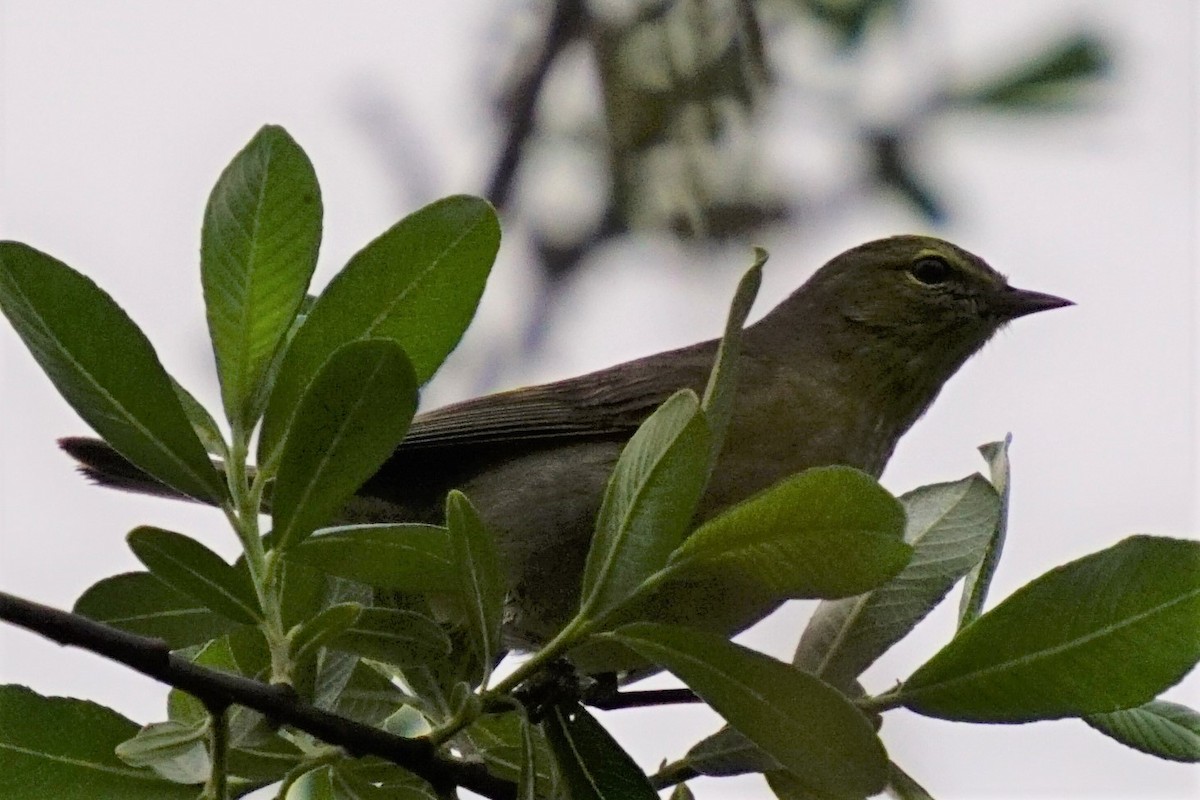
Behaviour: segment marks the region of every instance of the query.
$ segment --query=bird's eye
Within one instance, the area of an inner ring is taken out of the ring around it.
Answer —
[[[927,285],[938,285],[948,280],[952,273],[952,268],[942,257],[928,256],[916,261],[909,270],[910,274],[918,281]]]

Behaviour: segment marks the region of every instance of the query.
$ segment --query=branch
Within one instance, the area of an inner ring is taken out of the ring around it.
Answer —
[[[602,691],[591,693],[583,699],[587,705],[604,710],[614,710],[631,708],[703,702],[691,689],[673,689],[614,692],[606,692]]]
[[[83,617],[0,592],[0,618],[65,645],[75,646],[103,656],[196,697],[212,710],[236,704],[258,711],[274,721],[302,730],[328,743],[342,747],[353,756],[376,755],[410,771],[438,787],[459,786],[494,800],[513,800],[517,794],[515,784],[490,774],[482,764],[470,764],[442,755],[427,739],[407,739],[317,708],[298,699],[290,686],[265,684],[255,680],[199,666],[171,652],[162,640],[129,633]]]

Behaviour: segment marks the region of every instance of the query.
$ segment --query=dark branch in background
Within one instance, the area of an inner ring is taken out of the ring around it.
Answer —
[[[196,697],[210,709],[222,709],[234,703],[258,711],[274,721],[302,730],[328,743],[342,747],[354,756],[376,755],[410,771],[442,790],[457,785],[494,800],[512,800],[516,795],[516,785],[490,774],[482,764],[466,763],[441,755],[428,740],[404,738],[317,708],[299,700],[289,686],[267,684],[195,664],[171,652],[163,641],[122,631],[87,618],[0,592],[0,618],[65,645],[75,646],[103,656]]]
[[[505,139],[484,196],[500,211],[507,203],[523,153],[523,147],[533,130],[537,103],[551,66],[569,42],[581,34],[586,20],[585,0],[557,0],[547,25],[544,43],[529,71],[517,81],[516,85],[504,104],[507,126]]]

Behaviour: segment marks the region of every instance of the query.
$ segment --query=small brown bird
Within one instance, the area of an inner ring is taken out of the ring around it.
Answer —
[[[931,404],[946,381],[1002,326],[1017,317],[1072,304],[1057,296],[1013,288],[980,258],[944,240],[910,235],[872,241],[834,257],[801,287],[743,334],[737,395],[726,439],[697,514],[701,521],[800,470],[842,463],[879,477],[900,438]],[[418,415],[401,446],[344,509],[341,522],[442,521],[445,495],[452,487],[465,490],[497,538],[511,585],[506,635],[510,645],[527,647],[545,641],[578,610],[581,577],[604,487],[623,446],[639,424],[676,390],[686,387],[702,393],[719,343],[711,340],[558,382],[489,395]],[[717,589],[658,610],[664,621],[691,622],[732,635],[770,612],[778,603],[740,602]],[[64,439],[61,444],[96,482],[129,490],[178,496],[95,439]]]

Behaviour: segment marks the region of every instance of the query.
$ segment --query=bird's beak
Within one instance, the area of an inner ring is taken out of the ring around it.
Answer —
[[[1012,287],[1006,287],[997,300],[996,306],[1002,315],[1009,320],[1042,311],[1074,305],[1073,301],[1049,294]]]

